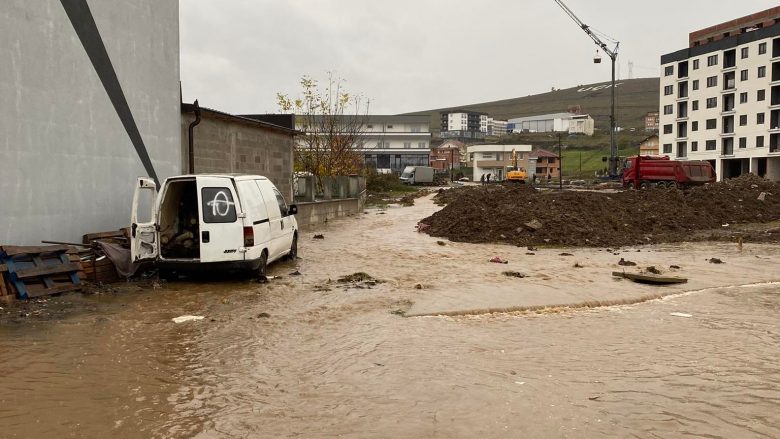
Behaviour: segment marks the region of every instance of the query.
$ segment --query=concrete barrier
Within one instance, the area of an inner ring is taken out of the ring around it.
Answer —
[[[306,229],[326,222],[327,220],[359,214],[362,214],[365,203],[365,191],[358,196],[359,197],[342,199],[323,200],[312,202],[307,202],[297,203],[298,211],[296,218],[298,224],[301,229]]]

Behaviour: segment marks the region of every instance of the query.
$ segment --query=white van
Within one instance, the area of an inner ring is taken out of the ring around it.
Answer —
[[[295,258],[297,254],[298,227],[294,216],[297,212],[297,205],[287,205],[283,196],[268,178],[255,175],[183,175],[165,179],[158,196],[155,181],[139,177],[133,200],[131,227],[131,257],[134,262],[155,261],[164,269],[204,268],[252,270],[263,276],[267,264],[284,257]],[[144,191],[148,191],[154,201],[149,222],[138,222],[140,203]]]

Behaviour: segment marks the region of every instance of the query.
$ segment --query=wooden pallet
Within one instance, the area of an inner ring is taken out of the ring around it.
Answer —
[[[76,262],[71,262],[68,253],[70,247],[66,245],[25,247],[15,246],[0,246],[0,264],[5,264],[7,271],[5,275],[16,290],[16,296],[21,299],[25,299],[75,290],[81,287],[78,273],[81,269],[81,265]]]

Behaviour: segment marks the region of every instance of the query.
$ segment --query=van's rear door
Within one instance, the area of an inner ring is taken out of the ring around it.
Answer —
[[[227,177],[196,176],[196,183],[198,194],[200,229],[200,262],[211,262],[239,261],[244,260],[244,254],[239,251],[243,244],[243,223],[239,216],[242,211],[232,179]]]
[[[135,188],[131,213],[131,261],[138,262],[157,259],[159,253],[159,239],[157,227],[157,188],[155,183],[152,179],[146,178],[138,178]],[[139,210],[150,211],[148,215],[139,216]]]

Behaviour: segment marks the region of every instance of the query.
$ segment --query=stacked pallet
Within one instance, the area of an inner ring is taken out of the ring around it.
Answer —
[[[78,273],[81,269],[81,263],[72,261],[69,253],[72,247],[65,245],[41,246],[32,247],[10,246],[0,246],[0,264],[4,267],[0,273],[1,281],[0,293],[7,297],[13,295],[21,299],[26,299],[80,289],[81,285]]]

